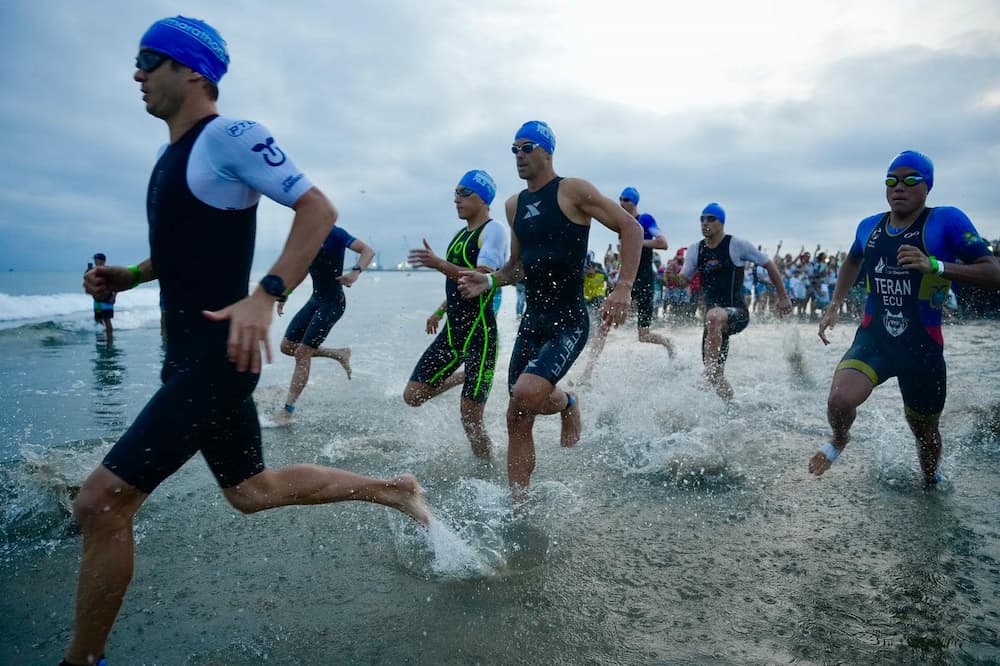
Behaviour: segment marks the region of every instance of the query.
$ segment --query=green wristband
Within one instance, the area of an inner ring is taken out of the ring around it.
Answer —
[[[130,265],[126,268],[133,274],[133,282],[132,286],[133,288],[137,286],[142,282],[142,278],[141,269],[136,265]]]
[[[931,255],[928,257],[930,264],[931,272],[938,273],[939,269],[939,263],[935,256]]]
[[[435,315],[439,317],[446,315],[446,311],[441,309],[437,309],[434,314]]]

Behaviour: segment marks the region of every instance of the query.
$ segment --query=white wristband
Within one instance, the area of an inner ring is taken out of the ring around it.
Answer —
[[[488,276],[489,284],[491,289],[495,289],[496,287],[496,279],[493,273],[492,272],[488,274]]]
[[[823,454],[827,459],[831,463],[836,460],[840,453],[840,451],[830,442],[826,442],[818,451]]]
[[[943,274],[945,270],[944,262],[939,260],[938,259],[936,274],[939,276],[943,275]]]

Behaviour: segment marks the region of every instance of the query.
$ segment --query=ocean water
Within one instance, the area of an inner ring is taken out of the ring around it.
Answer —
[[[361,503],[282,509],[247,517],[228,507],[199,456],[161,486],[138,514],[135,576],[108,647],[112,664],[667,664],[1000,663],[1000,381],[995,322],[954,323],[945,330],[950,392],[943,420],[945,485],[924,489],[894,380],[877,390],[861,410],[850,447],[821,480],[806,474],[807,460],[826,436],[825,399],[833,367],[850,342],[856,323],[843,320],[827,349],[816,339],[816,322],[756,318],[733,342],[728,371],[738,406],[728,410],[701,384],[700,327],[653,324],[678,344],[675,361],[660,348],[636,343],[632,325],[612,332],[591,386],[579,388],[585,435],[575,449],[558,447],[558,418],[539,418],[535,431],[538,459],[529,504],[518,512],[510,504],[504,467],[507,363],[516,326],[513,289],[506,289],[500,317],[500,363],[485,419],[497,453],[492,467],[474,461],[458,419],[458,392],[445,394],[418,410],[405,406],[400,396],[413,365],[431,338],[423,332],[424,321],[443,295],[443,279],[432,273],[370,273],[349,290],[347,312],[329,336],[330,346],[352,346],[353,380],[334,362],[316,360],[293,427],[264,429],[265,459],[272,465],[314,461],[381,477],[412,470],[423,485],[435,516],[427,531],[385,508]],[[75,489],[157,388],[162,351],[155,284],[120,295],[111,344],[94,322],[77,274],[0,274],[0,509],[0,664],[55,664],[69,637],[80,540],[67,511]],[[280,355],[264,369],[255,399],[263,417],[279,407],[291,373],[292,360]],[[290,314],[272,326],[274,351]],[[292,296],[289,314],[305,301],[305,287]]]

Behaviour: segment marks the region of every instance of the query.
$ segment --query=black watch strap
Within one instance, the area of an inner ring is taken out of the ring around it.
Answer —
[[[264,292],[276,298],[277,302],[285,302],[287,299],[286,289],[284,281],[281,277],[273,274],[270,274],[263,277],[259,283]]]

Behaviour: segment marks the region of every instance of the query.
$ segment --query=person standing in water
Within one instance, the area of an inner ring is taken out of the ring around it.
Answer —
[[[453,194],[458,217],[467,224],[450,241],[444,258],[438,257],[425,239],[424,247],[410,251],[408,261],[412,266],[436,269],[445,276],[445,300],[426,322],[427,334],[437,333],[442,317],[446,315],[445,326],[418,361],[404,390],[404,400],[408,405],[417,406],[453,387],[462,384],[461,421],[475,456],[488,460],[491,455],[491,442],[483,421],[485,405],[491,391],[497,355],[497,330],[493,296],[499,289],[494,287],[468,301],[459,294],[458,283],[462,269],[489,273],[502,267],[510,256],[510,241],[506,226],[492,220],[489,207],[495,195],[495,181],[486,171],[472,169],[462,177]]]
[[[93,301],[94,321],[103,325],[104,327],[107,339],[110,343],[113,333],[113,328],[112,321],[114,314],[114,307],[116,298],[114,292],[101,297],[101,299],[94,297]],[[106,255],[102,253],[97,253],[93,255],[94,264],[88,263],[88,273],[96,267],[102,267],[106,265]]]
[[[735,394],[724,374],[724,367],[729,353],[729,338],[745,329],[749,322],[749,312],[742,294],[743,273],[747,263],[752,262],[764,267],[776,288],[778,296],[776,307],[780,317],[791,312],[791,304],[774,262],[750,242],[725,233],[726,213],[718,203],[712,202],[704,208],[700,217],[702,240],[690,246],[686,251],[684,265],[676,280],[684,287],[697,274],[701,276],[701,283],[706,312],[702,342],[702,351],[705,379],[725,402],[731,402]]]
[[[900,153],[890,164],[884,181],[889,209],[860,221],[850,250],[840,269],[830,306],[825,309],[817,333],[824,344],[831,344],[824,333],[836,325],[842,305],[862,270],[868,292],[863,317],[852,344],[836,367],[827,401],[827,414],[833,437],[810,458],[807,470],[818,477],[828,470],[850,440],[850,429],[857,415],[857,408],[866,401],[876,386],[896,376],[903,403],[905,418],[915,438],[918,458],[925,482],[932,485],[941,480],[939,465],[942,446],[939,419],[946,400],[946,367],[943,354],[942,311],[953,280],[988,289],[1000,289],[1000,265],[963,211],[951,206],[929,207],[925,204],[934,181],[933,162],[924,154],[910,150]]]
[[[295,366],[284,406],[272,418],[277,423],[290,423],[294,416],[295,403],[308,382],[313,357],[329,358],[338,361],[350,380],[351,376],[351,347],[333,348],[321,346],[334,326],[344,314],[346,307],[345,287],[350,288],[370,264],[376,252],[361,240],[354,237],[341,227],[334,225],[309,268],[313,291],[311,297],[293,318],[286,331],[280,347],[281,353],[295,357]],[[344,272],[345,251],[349,248],[361,256],[348,272]],[[284,301],[279,301],[276,308],[279,316],[283,314]]]
[[[95,664],[104,660],[105,646],[133,574],[133,518],[150,494],[200,450],[231,506],[247,514],[286,505],[362,500],[396,508],[424,525],[430,516],[416,479],[411,475],[382,480],[320,465],[304,464],[270,470],[263,463],[260,428],[252,394],[259,378],[262,350],[270,361],[268,334],[275,302],[302,279],[337,217],[333,205],[293,163],[267,128],[250,120],[217,115],[218,84],[230,64],[225,42],[210,24],[180,16],[157,20],[140,39],[134,78],[140,85],[147,112],[167,123],[170,143],[161,149],[146,192],[151,256],[135,266],[102,266],[86,273],[86,291],[99,299],[158,278],[163,293],[167,332],[162,386],[83,484],[72,509],[83,534],[73,633],[63,664]],[[250,296],[247,291],[254,247],[256,210],[261,193],[295,210],[292,227],[280,257]]]
[[[637,207],[640,196],[635,187],[626,187],[619,196],[619,202],[622,208],[638,221],[643,231],[643,239],[641,255],[631,296],[637,312],[637,330],[639,342],[663,345],[672,359],[675,355],[674,346],[671,340],[663,335],[652,333],[650,329],[654,310],[654,281],[657,277],[653,264],[654,249],[667,250],[668,244],[653,216],[647,213],[639,213]],[[588,362],[581,376],[581,381],[585,383],[589,381],[597,361],[605,345],[610,325],[605,323],[598,327]]]
[[[535,120],[524,123],[515,135],[512,147],[519,177],[525,180],[528,187],[507,200],[505,207],[511,230],[510,260],[495,272],[464,271],[458,285],[462,295],[470,299],[497,287],[525,280],[527,307],[519,327],[509,366],[508,387],[511,396],[507,414],[508,438],[508,478],[515,500],[525,499],[535,465],[534,424],[537,415],[561,414],[561,446],[573,447],[581,437],[581,416],[577,396],[557,387],[586,344],[589,324],[583,297],[583,272],[590,224],[593,217],[620,236],[622,271],[617,286],[601,306],[604,321],[619,326],[627,315],[642,242],[642,230],[633,217],[613,201],[601,195],[591,183],[583,179],[557,177],[553,167],[555,137],[548,124]]]

